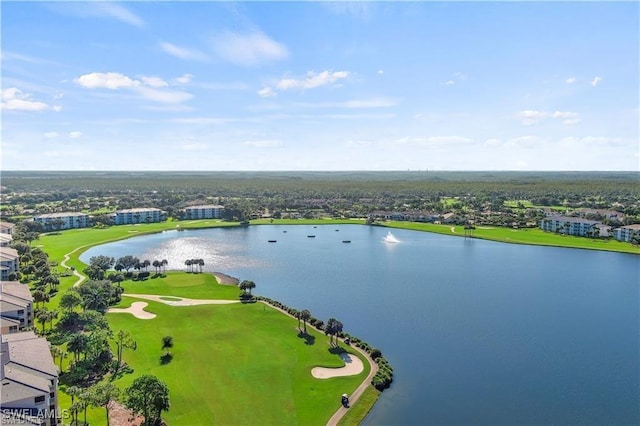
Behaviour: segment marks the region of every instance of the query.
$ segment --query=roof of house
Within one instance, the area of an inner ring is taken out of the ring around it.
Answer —
[[[11,261],[15,260],[19,258],[19,256],[16,250],[12,248],[8,247],[0,247],[0,261]]]
[[[36,219],[57,218],[71,217],[84,216],[88,216],[87,214],[79,212],[56,212],[58,213],[53,213],[41,214],[35,217]]]
[[[37,337],[33,331],[2,335],[0,345],[0,378],[2,382],[1,399],[5,404],[11,402],[47,394],[52,391],[52,379],[58,378],[58,372],[51,355],[48,342],[43,338]]]
[[[640,230],[640,224],[631,224],[633,225],[628,225],[621,227],[621,228],[633,230]]]
[[[200,209],[209,208],[220,209],[224,209],[224,206],[220,205],[195,205],[191,206],[185,207],[185,209]]]
[[[33,298],[27,284],[23,284],[15,281],[7,281],[3,282],[0,282],[0,300],[4,300],[6,296],[12,297],[11,298],[6,300],[12,300],[12,298],[16,298],[24,300],[29,302],[33,302]]]
[[[1,233],[5,233],[5,231],[9,231],[10,232],[15,226],[15,224],[6,222],[0,222],[0,231]]]
[[[126,209],[118,210],[115,212],[116,214],[131,213],[140,213],[154,211],[163,211],[157,208],[133,208],[131,209]]]
[[[5,233],[0,233],[0,243],[10,243],[13,241],[13,237],[11,234]]]
[[[581,223],[590,224],[594,225],[602,222],[591,220],[590,220],[578,217],[559,216],[557,217],[549,217],[548,220],[553,220],[562,222],[575,223]]]
[[[20,326],[20,321],[15,319],[0,317],[0,325],[1,327]]]

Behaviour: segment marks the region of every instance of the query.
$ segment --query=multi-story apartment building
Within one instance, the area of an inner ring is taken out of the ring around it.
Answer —
[[[34,221],[41,224],[45,231],[53,231],[77,228],[83,228],[89,226],[89,216],[83,213],[69,212],[65,212],[61,213],[56,213],[44,214],[34,217]]]
[[[191,206],[185,208],[185,219],[204,219],[221,218],[224,210],[224,206],[218,205],[199,205],[197,206]]]
[[[15,225],[11,223],[5,222],[0,222],[0,233],[3,234],[10,234],[10,236],[13,232],[13,229]]]
[[[166,212],[156,208],[136,208],[132,209],[119,210],[114,213],[114,224],[118,225],[129,224],[149,223],[160,222],[166,220],[167,216]]]
[[[631,242],[632,236],[635,235],[640,235],[640,224],[636,224],[632,225],[623,226],[618,228],[613,231],[613,236],[616,240],[628,242]]]
[[[0,284],[0,317],[2,320],[2,334],[5,334],[32,327],[34,318],[33,307],[33,298],[30,292],[28,285],[13,281],[2,281]]]
[[[58,370],[53,361],[50,351],[49,344],[46,339],[37,337],[32,331],[2,335],[0,345],[0,377],[2,384],[0,407],[2,424],[20,424],[50,426],[54,426],[60,423],[58,404]]]
[[[7,281],[12,273],[17,273],[19,270],[19,256],[16,250],[12,248],[8,247],[0,247],[0,281]]]
[[[0,233],[0,247],[8,247],[12,244],[13,238],[12,234],[2,233]]]
[[[599,222],[576,217],[556,216],[550,216],[540,221],[540,227],[543,231],[550,232],[558,232],[566,235],[579,236],[590,236],[595,232],[596,225],[601,224]]]

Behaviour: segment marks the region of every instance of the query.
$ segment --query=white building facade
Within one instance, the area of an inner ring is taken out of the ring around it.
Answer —
[[[185,208],[185,219],[208,219],[221,218],[224,210],[224,206],[218,205],[200,205],[198,206],[191,206]]]
[[[63,213],[56,213],[44,214],[34,217],[34,221],[42,225],[43,229],[46,231],[53,231],[77,228],[83,228],[89,226],[89,215],[82,213],[67,212]]]
[[[166,212],[156,208],[136,208],[132,209],[119,210],[114,213],[114,224],[119,225],[130,224],[151,223],[160,222],[166,220],[167,216]]]

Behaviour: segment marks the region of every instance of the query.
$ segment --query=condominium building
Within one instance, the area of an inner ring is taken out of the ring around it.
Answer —
[[[221,218],[225,206],[217,205],[200,205],[196,206],[185,207],[185,219],[204,219]]]
[[[0,222],[0,233],[3,234],[11,234],[13,233],[13,229],[15,225],[12,223],[4,222]]]
[[[89,217],[87,214],[74,212],[64,212],[62,213],[56,213],[44,214],[34,217],[34,221],[41,224],[43,229],[46,231],[53,231],[77,228],[83,228],[89,226]]]
[[[114,224],[118,225],[161,222],[167,219],[167,213],[157,208],[136,208],[132,209],[117,210],[114,214]]]
[[[550,232],[558,232],[566,235],[579,236],[591,236],[591,234],[595,232],[596,225],[600,224],[600,222],[576,217],[552,216],[540,221],[540,227],[543,231]]]
[[[19,256],[16,250],[12,248],[8,247],[0,247],[0,281],[7,281],[10,275],[19,271]]]
[[[33,307],[33,298],[29,289],[28,285],[20,283],[16,281],[0,281],[0,317],[2,320],[2,334],[6,334],[32,327],[34,318]]]
[[[50,351],[50,346],[46,339],[37,337],[32,331],[2,335],[0,345],[0,377],[2,384],[0,403],[1,420],[3,424],[20,424],[50,426],[59,425],[58,392],[58,370],[53,361]]]
[[[13,240],[13,238],[12,234],[4,233],[0,233],[0,247],[8,247],[12,244]]]
[[[636,224],[632,225],[623,226],[618,228],[613,231],[613,236],[616,240],[628,242],[631,242],[632,237],[635,233],[635,235],[640,235],[640,224]]]

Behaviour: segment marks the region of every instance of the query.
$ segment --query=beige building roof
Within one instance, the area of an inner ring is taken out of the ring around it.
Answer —
[[[1,360],[0,371],[0,377],[2,384],[0,399],[4,403],[8,403],[47,394],[55,390],[53,380],[58,377],[58,372],[51,355],[49,345],[46,339],[37,337],[33,331],[2,335],[0,343],[0,356]]]
[[[0,261],[12,261],[19,258],[17,251],[15,249],[8,247],[0,247]]]
[[[20,283],[16,281],[6,281],[4,282],[0,282],[0,300],[4,296],[9,296],[25,300],[30,302],[34,301],[28,286],[28,285]]]

